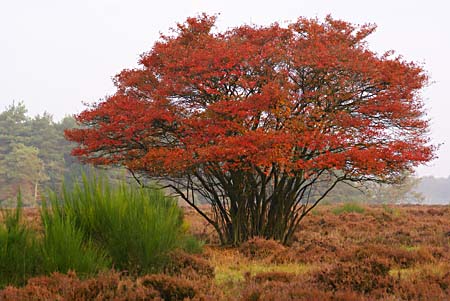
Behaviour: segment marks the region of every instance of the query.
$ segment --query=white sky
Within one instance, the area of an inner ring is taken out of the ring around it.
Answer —
[[[336,18],[360,24],[367,23],[377,23],[378,29],[369,39],[369,47],[380,53],[392,49],[409,60],[424,63],[434,83],[424,90],[423,94],[431,123],[431,137],[435,143],[443,143],[438,153],[440,158],[417,170],[420,176],[430,175],[445,177],[450,176],[450,105],[447,92],[450,85],[450,29],[449,20],[450,2],[443,0],[418,1],[394,0],[363,1],[359,0],[330,0],[224,1],[186,0],[175,1],[115,0],[0,0],[0,111],[14,101],[24,101],[31,115],[49,112],[58,120],[65,115],[80,112],[84,107],[82,103],[94,101],[114,92],[111,77],[123,69],[135,67],[140,54],[150,49],[161,33],[165,33],[178,22],[182,22],[189,16],[194,16],[201,12],[220,13],[217,25],[221,30],[245,23],[263,25],[278,21],[294,21],[300,16],[322,18],[329,13]]]

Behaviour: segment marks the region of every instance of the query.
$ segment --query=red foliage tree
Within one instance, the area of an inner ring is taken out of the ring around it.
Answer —
[[[323,21],[302,18],[286,27],[275,24],[266,27],[242,26],[223,32],[214,32],[215,17],[203,15],[178,25],[171,35],[162,37],[140,60],[140,68],[123,71],[115,77],[116,93],[77,115],[81,128],[66,131],[67,138],[80,144],[72,153],[87,162],[99,165],[122,165],[134,173],[162,180],[215,227],[222,243],[237,244],[257,235],[287,242],[303,217],[340,181],[394,181],[407,170],[432,159],[434,151],[426,136],[428,125],[424,117],[423,105],[419,92],[427,82],[427,76],[421,67],[389,53],[380,56],[369,50],[364,40],[376,28],[371,25],[357,26],[328,17]],[[212,205],[212,215],[202,211],[196,199],[200,195]]]

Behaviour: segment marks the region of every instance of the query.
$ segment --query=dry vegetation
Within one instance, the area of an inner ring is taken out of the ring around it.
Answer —
[[[148,275],[136,278],[126,273],[109,272],[101,274],[96,278],[80,280],[73,272],[68,275],[56,274],[31,279],[24,288],[9,287],[0,292],[0,300],[209,300],[450,300],[450,206],[369,206],[360,211],[357,205],[349,206],[322,205],[314,213],[307,217],[295,237],[292,245],[285,247],[273,241],[254,239],[236,248],[224,248],[217,245],[217,238],[212,230],[192,211],[186,209],[185,218],[190,225],[190,231],[208,242],[202,254],[192,255],[179,251],[172,254],[172,262],[163,274]],[[25,212],[29,221],[34,221],[35,213]]]

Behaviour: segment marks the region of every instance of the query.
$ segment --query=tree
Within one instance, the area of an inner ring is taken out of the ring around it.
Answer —
[[[214,32],[215,17],[203,15],[178,25],[171,35],[163,36],[140,60],[140,68],[123,71],[115,77],[116,93],[76,116],[81,128],[66,131],[66,137],[80,145],[72,152],[84,161],[99,165],[123,165],[136,175],[161,180],[213,225],[223,244],[237,244],[254,236],[273,238],[287,243],[303,217],[341,181],[357,182],[366,181],[391,182],[406,171],[432,159],[434,151],[426,136],[428,125],[425,119],[419,91],[427,82],[427,76],[420,66],[389,53],[380,56],[367,49],[365,38],[376,29],[371,25],[357,26],[328,17],[323,21],[302,18],[286,27],[275,24],[266,27],[242,26],[223,32]],[[195,195],[201,195],[211,204],[212,215],[197,205]],[[330,185],[324,190],[313,189],[322,182]]]
[[[65,139],[63,131],[67,128],[73,128],[77,126],[75,119],[71,116],[67,116],[59,122],[54,122],[53,118],[48,112],[31,118],[27,116],[27,110],[23,102],[13,103],[0,113],[0,205],[9,205],[16,200],[16,195],[20,187],[25,200],[36,203],[41,195],[50,188],[55,191],[61,189],[63,180],[68,186],[73,181],[81,178],[81,173],[91,171],[86,166],[82,166],[78,160],[69,154],[76,144]],[[123,175],[122,171],[109,168],[106,174],[109,178],[116,178]]]
[[[425,199],[424,195],[416,190],[421,180],[413,175],[405,172],[395,183],[383,183],[371,182],[353,183],[339,182],[336,186],[324,199],[325,202],[335,203],[342,202],[361,202],[373,204],[387,204],[410,203],[422,203]],[[326,185],[323,185],[324,189],[326,189]]]
[[[27,134],[29,130],[28,122],[29,120],[26,115],[27,111],[22,101],[17,104],[13,103],[13,104],[7,107],[6,110],[0,113],[0,156],[4,155],[11,152],[13,143],[21,143],[25,144],[28,143]]]
[[[432,176],[427,176],[419,179],[419,184],[418,182],[416,191],[423,196],[423,202],[427,204],[450,204],[450,177],[444,178],[436,178]]]
[[[10,162],[11,159],[15,160],[11,154],[15,151],[14,146],[27,144],[29,139],[25,136],[29,130],[28,121],[29,120],[26,115],[27,110],[22,102],[16,103],[13,102],[13,104],[7,107],[4,111],[0,113],[0,201],[11,199],[15,198],[17,191],[17,183],[15,183],[13,179],[8,178],[8,175],[14,170],[9,170],[14,163]]]
[[[20,143],[13,143],[11,152],[6,155],[0,162],[0,177],[4,179],[6,185],[4,187],[10,191],[8,195],[10,200],[15,197],[19,190],[19,188],[24,198],[25,203],[36,205],[38,197],[38,187],[41,182],[46,180],[46,177],[44,173],[44,165],[42,161],[38,156],[38,148],[26,146]]]
[[[416,190],[421,180],[410,175],[405,175],[404,180],[400,182],[393,185],[380,184],[376,185],[371,185],[368,197],[370,202],[377,203],[391,204],[406,203],[423,203],[425,200],[425,196],[421,193]]]
[[[45,112],[44,114],[35,116],[27,121],[30,129],[27,133],[28,145],[35,147],[39,150],[39,157],[44,163],[45,176],[46,180],[41,183],[43,188],[56,191],[61,189],[63,180],[68,183],[75,179],[81,177],[81,171],[83,168],[79,163],[77,159],[69,155],[75,144],[66,140],[64,136],[64,130],[67,128],[72,128],[76,127],[76,120],[71,116],[67,116],[58,122],[53,121],[53,116]]]

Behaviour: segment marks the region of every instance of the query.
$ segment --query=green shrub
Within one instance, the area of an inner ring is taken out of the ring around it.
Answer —
[[[333,209],[332,212],[337,215],[339,215],[345,213],[364,213],[365,209],[360,204],[356,203],[346,203],[342,205]]]
[[[90,240],[85,238],[83,232],[75,226],[75,223],[69,218],[62,219],[59,215],[52,214],[44,207],[41,213],[44,231],[44,235],[42,243],[42,251],[43,267],[47,273],[58,272],[66,273],[71,270],[77,271],[77,274],[81,276],[88,276],[97,273],[98,271],[107,269],[111,264],[105,253],[94,246]]]
[[[185,234],[182,230],[182,212],[173,199],[165,196],[161,190],[156,188],[146,189],[134,186],[124,182],[115,183],[114,186],[103,177],[93,177],[88,178],[84,175],[82,185],[76,184],[70,189],[64,186],[61,203],[56,195],[52,194],[50,198],[53,214],[64,220],[69,220],[89,238],[101,248],[105,250],[112,260],[115,268],[135,273],[143,273],[158,270],[166,263],[169,251],[182,246]],[[186,246],[193,249],[193,243],[189,242]]]
[[[23,285],[31,277],[42,274],[49,274],[53,272],[67,272],[74,269],[81,275],[91,275],[102,269],[109,267],[110,263],[104,254],[93,247],[92,243],[85,240],[81,231],[75,228],[74,224],[68,219],[61,219],[56,215],[50,214],[46,208],[42,209],[41,214],[43,229],[43,235],[37,235],[36,231],[27,228],[22,222],[22,205],[19,193],[17,207],[13,210],[3,210],[3,222],[0,226],[0,288],[9,285]]]
[[[2,210],[3,222],[0,226],[0,288],[10,284],[23,285],[28,278],[39,273],[40,259],[39,248],[35,233],[26,227],[21,222],[21,215],[22,211],[21,204],[21,198],[19,193],[16,210]]]
[[[181,244],[181,248],[186,252],[192,254],[198,254],[203,252],[203,250],[204,242],[198,239],[191,235],[186,235],[182,241]]]
[[[66,273],[71,270],[84,277],[92,275],[113,265],[115,269],[126,270],[132,274],[147,273],[161,270],[170,263],[169,254],[178,247],[190,253],[202,252],[203,243],[188,235],[183,226],[183,217],[182,212],[173,199],[165,196],[160,189],[144,189],[121,182],[113,186],[103,177],[84,177],[82,182],[70,188],[64,187],[61,197],[51,191],[47,201],[43,202],[41,213],[43,230],[41,235],[21,224],[21,200],[19,195],[16,210],[3,210],[3,222],[0,226],[0,288],[9,284],[22,285],[32,276],[57,272]]]

